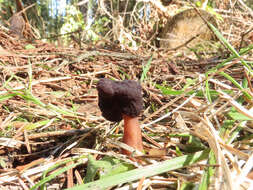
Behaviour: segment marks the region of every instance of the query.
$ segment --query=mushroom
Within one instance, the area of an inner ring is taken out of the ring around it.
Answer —
[[[138,116],[143,108],[142,91],[141,85],[137,82],[132,80],[125,80],[120,82],[118,81],[113,81],[109,79],[104,78],[100,79],[97,85],[98,95],[99,99],[98,100],[98,104],[101,111],[103,117],[110,121],[118,122],[124,119],[124,129],[123,142],[128,145],[140,151],[143,151],[142,139],[141,130],[139,125]],[[123,154],[129,155],[131,154],[128,150],[122,149]]]

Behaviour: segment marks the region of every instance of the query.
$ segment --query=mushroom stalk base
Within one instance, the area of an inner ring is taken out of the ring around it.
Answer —
[[[143,150],[142,137],[141,130],[139,124],[138,117],[130,117],[126,115],[123,115],[124,123],[124,129],[123,142],[128,145],[142,152]],[[124,149],[122,150],[123,154],[129,155],[132,153]]]

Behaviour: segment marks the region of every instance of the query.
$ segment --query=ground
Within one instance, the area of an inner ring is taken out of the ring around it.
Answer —
[[[240,184],[242,189],[247,188],[249,184],[244,177],[249,173],[250,167],[246,172],[244,166],[251,163],[252,157],[252,114],[251,110],[252,96],[252,45],[244,51],[244,63],[227,49],[222,51],[208,54],[197,52],[198,55],[164,51],[144,54],[143,48],[135,52],[130,52],[119,47],[99,47],[95,45],[88,45],[82,49],[74,48],[57,47],[53,44],[43,42],[39,40],[31,41],[15,36],[4,30],[0,30],[0,75],[1,79],[0,98],[0,125],[1,129],[0,148],[0,189],[24,189],[35,188],[46,183],[47,189],[59,189],[71,187],[75,184],[82,184],[84,177],[86,182],[105,177],[112,177],[114,172],[119,175],[130,171],[135,180],[127,179],[127,173],[122,183],[132,182],[133,187],[140,187],[151,186],[155,189],[175,189],[178,181],[189,188],[206,180],[212,188],[221,187],[230,187],[235,183]],[[140,81],[143,89],[144,109],[140,117],[143,135],[145,154],[140,156],[134,161],[121,154],[122,123],[111,123],[103,118],[98,107],[96,84],[103,77],[115,80],[131,79]],[[166,169],[156,173],[151,173],[160,161]],[[141,171],[141,166],[145,166],[154,164],[153,170],[145,168]],[[118,172],[112,169],[116,165],[121,167]],[[225,184],[219,184],[220,179],[228,180]],[[241,175],[243,180],[239,181],[234,180]],[[212,180],[204,177],[211,174]],[[140,172],[139,177],[133,171]],[[193,160],[187,162],[188,157]]]

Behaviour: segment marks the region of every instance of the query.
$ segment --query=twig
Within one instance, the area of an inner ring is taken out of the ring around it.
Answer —
[[[72,136],[74,135],[86,133],[91,131],[90,127],[85,129],[81,129],[69,130],[56,131],[50,132],[46,132],[34,134],[29,135],[28,138],[29,140],[41,138],[57,137],[62,136]],[[16,138],[19,140],[23,140],[25,138],[21,136],[21,137]]]

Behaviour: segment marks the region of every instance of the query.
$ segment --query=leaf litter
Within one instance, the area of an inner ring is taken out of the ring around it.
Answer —
[[[31,44],[23,39],[18,40],[6,32],[0,30],[0,69],[1,82],[0,93],[0,104],[1,108],[0,119],[1,136],[0,141],[0,189],[35,189],[39,187],[45,187],[49,189],[62,189],[84,184],[81,188],[92,189],[118,185],[115,189],[128,189],[132,187],[140,189],[173,189],[187,187],[195,187],[202,189],[253,189],[252,180],[253,157],[252,148],[252,71],[240,64],[240,59],[228,57],[213,57],[205,59],[193,59],[186,56],[173,56],[160,51],[161,56],[150,56],[141,50],[134,52],[121,51],[113,49],[94,48],[78,49],[58,47],[38,40]],[[145,109],[140,118],[143,135],[145,153],[136,156],[140,162],[136,162],[121,154],[121,148],[132,149],[120,142],[122,135],[122,123],[110,123],[102,117],[97,105],[96,82],[103,77],[118,80],[131,79],[136,80],[141,79]],[[243,58],[252,65],[252,45]],[[232,79],[220,73],[227,72]],[[228,63],[214,69],[219,64]],[[205,74],[209,69],[210,75]]]

